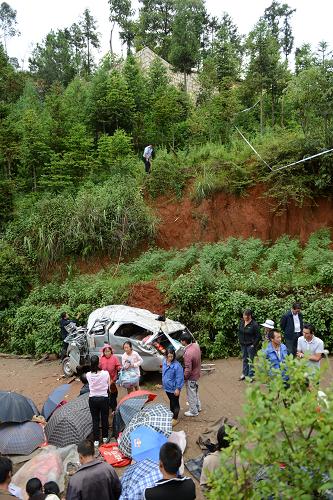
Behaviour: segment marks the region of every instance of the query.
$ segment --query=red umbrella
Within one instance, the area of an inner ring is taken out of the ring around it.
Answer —
[[[118,437],[119,433],[124,430],[125,427],[130,421],[144,406],[148,401],[153,401],[158,395],[146,390],[140,390],[138,391],[134,391],[122,398],[117,407],[113,417],[113,436]]]
[[[152,391],[144,390],[137,390],[139,391],[134,391],[128,394],[122,398],[118,404],[117,408],[125,402],[125,401],[134,397],[135,398],[142,396],[147,396],[147,402],[150,402],[154,400],[157,396],[157,394],[150,392]]]

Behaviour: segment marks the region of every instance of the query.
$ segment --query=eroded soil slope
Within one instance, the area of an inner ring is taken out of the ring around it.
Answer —
[[[277,209],[272,200],[264,195],[265,189],[263,185],[256,185],[243,196],[237,196],[220,192],[198,205],[193,202],[188,194],[180,200],[164,196],[152,201],[151,205],[160,221],[156,242],[157,246],[167,249],[172,247],[182,248],[198,242],[215,242],[230,237],[257,237],[263,240],[276,240],[279,236],[286,234],[299,237],[302,243],[306,241],[311,233],[323,227],[333,227],[333,198],[324,198],[306,202],[303,207],[298,207],[292,201],[283,213],[278,213]]]

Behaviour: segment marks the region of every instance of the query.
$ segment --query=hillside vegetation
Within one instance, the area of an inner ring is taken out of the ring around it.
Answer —
[[[303,249],[297,240],[282,236],[273,246],[256,239],[243,240],[234,238],[214,244],[192,246],[181,251],[152,249],[128,264],[115,265],[94,275],[73,275],[64,282],[54,282],[41,286],[36,286],[25,299],[15,306],[8,307],[2,315],[1,336],[3,347],[15,352],[38,354],[51,350],[57,352],[60,346],[59,331],[59,310],[66,310],[83,324],[92,310],[109,304],[126,303],[132,286],[136,283],[155,280],[164,295],[167,306],[167,315],[185,323],[192,330],[208,357],[224,357],[238,354],[237,331],[238,322],[243,308],[251,307],[257,320],[263,323],[267,317],[278,323],[282,314],[289,309],[293,301],[298,300],[302,302],[306,320],[315,324],[328,349],[333,348],[331,311],[333,307],[332,283],[333,277],[333,253],[329,231],[321,230],[311,236]]]
[[[332,95],[333,58],[325,40],[314,49],[307,44],[294,48],[292,25],[298,14],[286,4],[273,1],[247,35],[241,34],[227,12],[219,20],[209,14],[203,0],[142,1],[136,14],[129,4],[109,1],[111,22],[119,25],[122,43],[127,47],[127,57],[122,59],[109,52],[97,65],[95,51],[99,45],[99,35],[93,15],[86,9],[79,21],[66,29],[54,29],[35,46],[26,72],[6,52],[6,37],[15,36],[16,12],[4,2],[0,8],[0,28],[4,42],[0,47],[0,272],[1,344],[7,350],[36,353],[58,348],[56,319],[64,306],[83,319],[97,305],[125,301],[131,284],[141,280],[157,279],[172,307],[170,313],[180,318],[196,331],[209,356],[232,354],[235,328],[240,307],[252,304],[258,317],[269,315],[276,319],[294,297],[301,298],[321,332],[329,331],[325,310],[311,306],[329,302],[332,268],[328,234],[312,237],[305,249],[286,237],[270,247],[257,240],[242,241],[234,239],[214,245],[192,247],[181,252],[151,250],[134,262],[91,276],[72,276],[76,259],[110,257],[122,262],[141,249],[153,246],[158,220],[150,207],[152,198],[167,194],[179,199],[187,188],[195,204],[219,191],[242,195],[254,183],[263,183],[267,195],[281,211],[292,201],[300,205],[310,198],[332,195],[332,157],[330,153],[279,171],[273,169],[333,147]],[[138,63],[134,53],[147,45],[185,76],[181,87],[173,86],[162,63],[156,59],[145,72]],[[145,175],[142,159],[143,147],[153,142],[156,154],[150,176]],[[56,263],[68,269],[68,278],[63,284],[48,272]],[[190,95],[187,88],[187,75],[196,72],[199,92]],[[244,134],[262,158],[255,154],[239,133]],[[51,282],[43,286],[42,276]]]

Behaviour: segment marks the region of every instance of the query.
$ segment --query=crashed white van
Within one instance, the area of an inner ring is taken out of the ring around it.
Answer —
[[[126,340],[130,340],[133,345],[133,349],[139,353],[143,360],[141,368],[142,372],[161,371],[164,352],[170,345],[174,347],[178,359],[183,356],[183,347],[180,342],[180,336],[184,331],[188,332],[187,328],[181,323],[158,315],[146,310],[123,305],[109,305],[92,312],[89,316],[85,333],[87,339],[88,355],[94,354],[99,355],[105,343],[109,343],[112,347],[114,352],[120,359],[123,352],[123,345]],[[82,361],[77,354],[77,347],[74,351],[75,340],[72,335],[69,345],[67,357],[63,364],[64,372],[68,377],[76,368]],[[73,352],[70,351],[73,346]]]

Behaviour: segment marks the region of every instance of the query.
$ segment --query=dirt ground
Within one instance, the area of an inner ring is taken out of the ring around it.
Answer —
[[[174,430],[185,430],[187,438],[187,447],[185,453],[185,460],[200,455],[201,451],[196,442],[199,435],[207,426],[223,416],[236,420],[242,415],[242,407],[245,397],[246,383],[238,380],[241,370],[241,360],[236,358],[215,361],[215,370],[209,374],[204,374],[200,380],[199,391],[202,404],[202,411],[197,418],[184,417],[183,413],[187,410],[185,392],[184,390],[181,395],[181,407],[180,420]],[[59,385],[67,382],[70,380],[62,378],[62,369],[59,361],[51,361],[35,366],[31,360],[19,359],[0,359],[0,370],[1,390],[9,390],[24,394],[32,399],[40,410],[49,393]],[[158,394],[156,401],[163,402],[168,406],[168,401],[161,387],[161,376],[157,374],[149,374],[141,387],[151,390]],[[82,383],[73,379],[68,395],[64,399],[72,399],[78,395]],[[324,385],[332,381],[332,367],[326,374]],[[118,401],[127,392],[120,388]],[[197,492],[199,500],[203,499],[198,487]]]
[[[208,425],[223,415],[236,420],[241,414],[246,383],[238,381],[242,364],[239,359],[215,360],[215,369],[212,373],[203,375],[200,381],[200,397],[202,404],[202,411],[197,418],[184,417],[183,413],[187,410],[185,392],[181,393],[181,407],[180,420],[174,430],[185,430],[187,438],[187,448],[185,454],[185,459],[197,457],[201,452],[196,442],[197,437]],[[35,366],[31,360],[21,359],[0,359],[0,370],[1,390],[11,390],[25,395],[31,398],[40,411],[49,393],[58,385],[68,382],[68,379],[61,378],[62,370],[59,361],[51,361]],[[161,384],[161,376],[157,374],[150,374],[142,386],[158,394],[157,401],[167,403],[167,399],[162,389],[157,386]],[[78,395],[82,383],[74,380],[71,384],[71,388],[65,399],[72,399]],[[127,392],[120,388],[118,401]],[[202,498],[199,493],[198,499]]]

